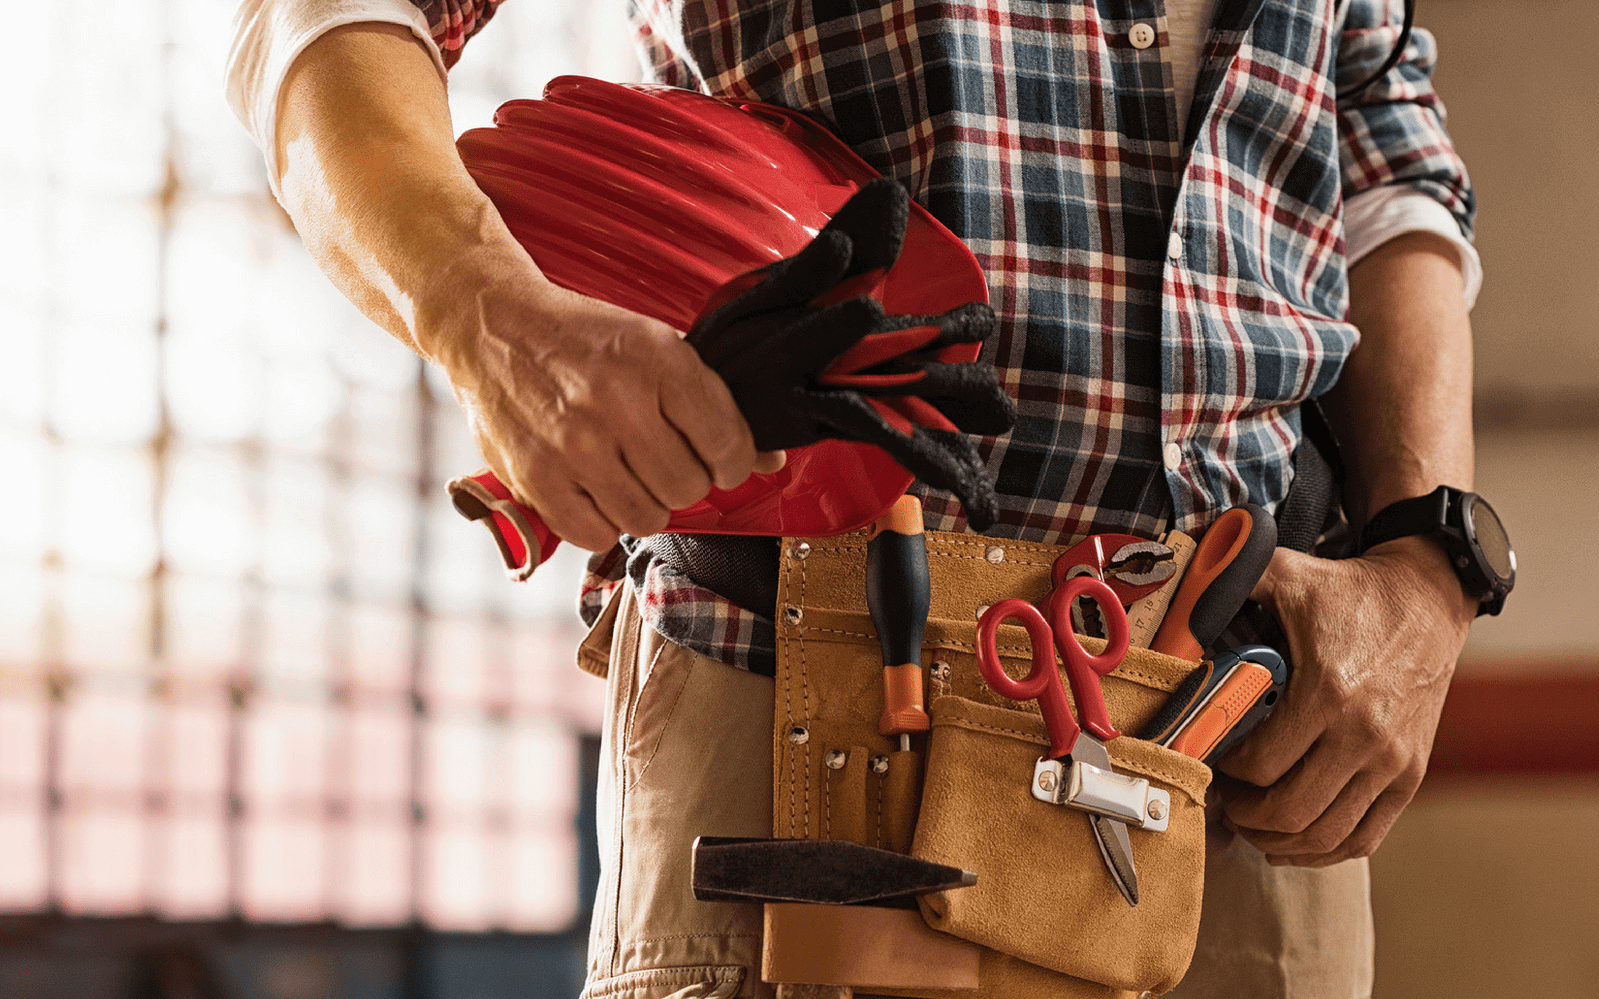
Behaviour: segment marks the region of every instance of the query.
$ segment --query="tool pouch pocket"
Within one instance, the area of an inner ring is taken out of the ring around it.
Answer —
[[[1102,860],[1086,812],[1034,799],[1030,786],[1035,764],[1050,742],[1038,714],[946,694],[933,700],[924,785],[912,852],[917,857],[971,869],[979,875],[975,886],[924,897],[922,913],[933,927],[1051,970],[1123,990],[1162,992],[1174,987],[1188,967],[1198,931],[1205,859],[1204,795],[1211,773],[1202,763],[1146,741],[1123,737],[1107,744],[1116,772],[1143,778],[1170,795],[1169,825],[1163,832],[1128,829],[1137,871],[1139,905],[1133,907],[1121,896]]]

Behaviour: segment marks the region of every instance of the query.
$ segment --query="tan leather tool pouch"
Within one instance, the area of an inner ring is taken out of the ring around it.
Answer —
[[[1119,894],[1095,844],[1087,814],[1031,797],[1032,770],[1049,742],[1035,702],[1013,702],[990,691],[976,666],[975,631],[980,609],[1008,596],[1039,601],[1050,589],[1049,569],[1063,548],[960,534],[927,533],[933,600],[923,648],[924,682],[933,730],[913,738],[910,753],[876,730],[882,702],[881,658],[864,598],[865,532],[831,539],[785,539],[777,609],[778,657],[774,736],[774,836],[848,838],[976,871],[978,884],[922,898],[922,913],[932,927],[982,945],[981,986],[974,992],[916,989],[908,995],[1015,999],[1129,996],[1172,989],[1188,967],[1197,935],[1205,859],[1203,802],[1211,771],[1196,760],[1126,736],[1107,744],[1116,770],[1148,779],[1172,798],[1168,829],[1158,833],[1129,828],[1141,902],[1133,908]],[[1122,731],[1135,731],[1150,719],[1194,664],[1135,649],[1102,684],[1111,719]],[[1032,662],[1024,629],[1008,623],[999,629],[998,650],[1012,676],[1025,676]]]
[[[958,864],[979,874],[976,886],[924,897],[921,908],[931,926],[1046,968],[1124,990],[1163,992],[1175,986],[1188,967],[1197,933],[1204,871],[1204,790],[1210,775],[1204,764],[1153,744],[1127,737],[1108,744],[1116,772],[1144,778],[1171,796],[1169,827],[1160,833],[1129,828],[1140,901],[1133,907],[1119,893],[1102,861],[1086,813],[1034,799],[1029,786],[1035,763],[1049,742],[1041,717],[947,694],[934,702],[925,781],[912,854],[941,863]]]

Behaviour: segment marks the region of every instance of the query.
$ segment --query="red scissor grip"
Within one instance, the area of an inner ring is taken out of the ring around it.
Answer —
[[[1066,668],[1081,725],[1104,741],[1121,735],[1110,722],[1099,680],[1117,668],[1124,659],[1130,646],[1130,626],[1126,613],[1114,592],[1106,583],[1088,575],[1067,580],[1054,594],[1049,603],[1054,640]],[[1072,602],[1086,596],[1098,605],[1107,630],[1105,649],[1098,655],[1091,655],[1081,646],[1072,630],[1070,611]]]
[[[980,670],[989,687],[1002,696],[1018,701],[1037,699],[1050,736],[1050,758],[1058,758],[1070,754],[1081,731],[1069,705],[1055,662],[1055,637],[1050,625],[1035,606],[1022,599],[1005,599],[989,607],[979,619],[977,630],[977,657]],[[1028,631],[1033,662],[1026,679],[1017,680],[1005,672],[997,652],[996,637],[999,624],[1010,618],[1017,618]]]

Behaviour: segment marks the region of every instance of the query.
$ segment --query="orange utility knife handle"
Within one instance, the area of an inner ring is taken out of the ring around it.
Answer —
[[[1253,663],[1241,662],[1214,690],[1193,716],[1170,738],[1169,748],[1195,759],[1204,760],[1238,724],[1272,686],[1274,679],[1269,669]]]
[[[884,668],[885,709],[879,723],[882,735],[900,735],[903,749],[910,733],[930,730],[930,721],[924,706],[921,651],[931,596],[921,503],[915,496],[902,496],[871,528],[867,548],[866,583],[867,602],[881,648]]]
[[[1250,503],[1226,511],[1206,529],[1150,646],[1152,650],[1196,663],[1204,657],[1206,647],[1218,638],[1237,613],[1268,565],[1276,545],[1275,523],[1264,510]]]

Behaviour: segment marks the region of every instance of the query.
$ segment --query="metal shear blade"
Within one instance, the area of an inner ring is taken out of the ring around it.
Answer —
[[[1125,822],[1102,815],[1089,815],[1096,844],[1118,890],[1130,905],[1137,906],[1139,898],[1139,889],[1130,840]],[[1073,759],[1109,770],[1113,769],[1105,746],[1085,732],[1080,734],[1071,754]]]

